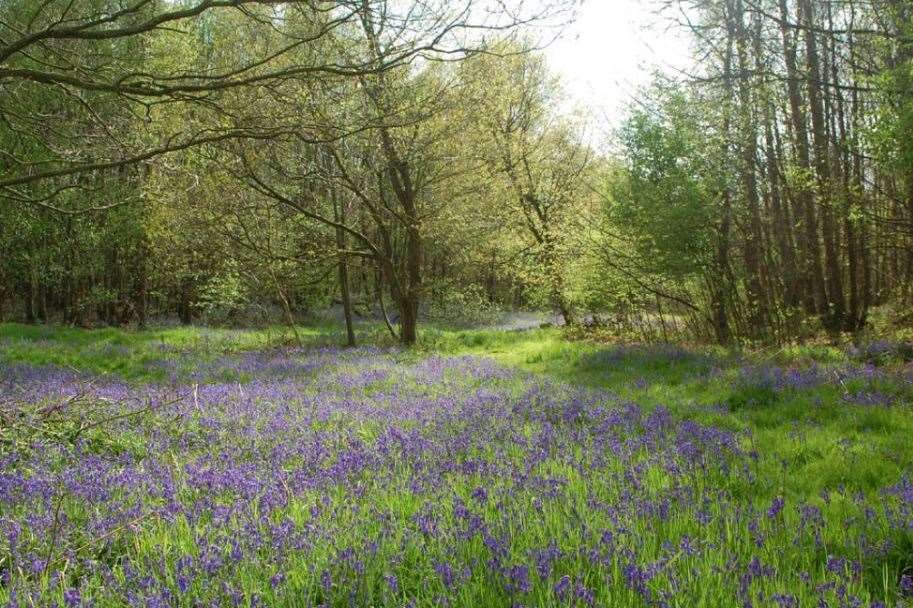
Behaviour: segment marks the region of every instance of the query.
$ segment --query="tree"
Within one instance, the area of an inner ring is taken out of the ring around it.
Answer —
[[[573,223],[584,214],[589,193],[588,175],[593,153],[580,139],[581,125],[569,119],[557,117],[555,108],[560,104],[560,84],[546,69],[543,57],[519,46],[506,45],[492,48],[494,55],[477,58],[467,63],[461,75],[471,89],[472,107],[477,117],[477,134],[472,142],[492,179],[504,181],[504,201],[512,215],[512,219],[531,239],[539,279],[545,283],[549,298],[567,324],[573,324],[574,318],[565,282],[571,245],[581,230]]]
[[[365,2],[358,8],[359,28],[348,33],[348,54],[362,53],[364,58],[357,62],[372,68],[353,83],[307,90],[308,104],[299,106],[299,115],[306,121],[292,137],[277,140],[299,149],[299,142],[324,141],[323,149],[332,159],[332,169],[310,162],[314,168],[303,173],[299,171],[309,153],[306,148],[272,153],[261,170],[256,162],[244,157],[244,172],[239,174],[255,192],[277,200],[301,213],[351,237],[359,249],[346,253],[373,261],[399,312],[399,338],[405,345],[416,342],[419,313],[424,293],[423,275],[426,223],[446,201],[436,194],[455,175],[445,139],[456,136],[450,124],[442,118],[460,99],[448,89],[453,85],[447,65],[433,62],[390,68],[404,52],[403,48],[423,48],[425,39],[443,40],[462,30],[514,28],[522,21],[516,16],[499,23],[473,22],[475,3],[469,2],[455,11],[448,3],[424,3],[400,14],[385,3]],[[301,185],[317,180],[349,192],[364,216],[344,223],[327,212],[313,187]],[[485,49],[485,39],[461,40],[457,54],[465,59],[474,52],[473,44]],[[339,125],[352,123],[347,134]]]
[[[619,295],[627,293],[635,305],[644,306],[645,302],[659,298],[686,309],[697,310],[702,284],[710,285],[715,306],[724,306],[724,311],[714,310],[717,339],[724,342],[729,336],[725,297],[717,289],[728,284],[727,269],[728,259],[721,260],[713,255],[715,247],[729,257],[728,229],[719,229],[719,223],[731,221],[728,203],[730,178],[722,169],[710,128],[703,121],[713,114],[701,100],[690,97],[673,83],[659,79],[651,90],[649,101],[631,113],[619,133],[626,159],[622,170],[611,174],[606,194],[598,244],[600,259],[620,276],[625,288]]]

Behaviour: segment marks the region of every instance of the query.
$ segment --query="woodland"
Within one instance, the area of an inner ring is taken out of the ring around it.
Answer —
[[[644,75],[619,118],[582,105],[551,52],[578,23],[588,4],[615,0],[0,0],[0,605],[4,608],[597,608],[913,608],[913,3],[909,0],[641,0],[656,22],[645,36],[685,39],[689,56]],[[580,58],[608,72],[618,57]]]
[[[576,1],[416,0],[267,1],[263,0],[11,0],[2,2],[0,65],[0,316],[8,320],[86,326],[141,326],[168,319],[219,325],[289,323],[333,306],[341,320],[384,319],[400,342],[413,344],[422,319],[446,323],[487,322],[508,310],[553,310],[554,322],[645,339],[681,339],[711,342],[786,342],[818,335],[850,335],[909,326],[913,286],[913,8],[904,0],[658,0],[652,3],[660,23],[690,37],[695,73],[658,73],[633,101],[619,129],[600,140],[585,109],[573,108],[541,51],[575,18]]]

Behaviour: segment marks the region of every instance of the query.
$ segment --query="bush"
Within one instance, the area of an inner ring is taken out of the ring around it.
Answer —
[[[463,290],[452,288],[445,289],[442,295],[430,301],[427,308],[426,315],[429,320],[443,324],[468,327],[495,324],[503,313],[496,304],[490,302],[479,286],[471,286]]]
[[[200,312],[203,321],[208,324],[225,324],[234,318],[247,305],[247,298],[244,291],[242,282],[236,268],[230,266],[221,273],[212,277],[206,281],[200,290],[196,305]]]

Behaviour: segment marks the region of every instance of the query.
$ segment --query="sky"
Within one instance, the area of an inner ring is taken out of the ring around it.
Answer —
[[[576,21],[565,29],[560,38],[545,49],[549,65],[561,77],[568,95],[569,107],[579,106],[594,116],[596,130],[607,132],[619,125],[639,85],[648,84],[654,69],[686,68],[689,54],[688,44],[675,28],[668,28],[668,19],[654,14],[655,4],[650,0],[584,0]],[[600,134],[592,133],[597,139]]]

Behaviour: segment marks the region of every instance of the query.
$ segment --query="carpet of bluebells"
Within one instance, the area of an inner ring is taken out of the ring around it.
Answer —
[[[824,407],[912,411],[904,393],[881,381],[879,369],[861,360],[834,367],[746,366],[734,375],[730,397],[699,422],[672,404],[640,405],[618,394],[547,379],[476,357],[417,356],[392,350],[327,348],[264,350],[200,360],[162,345],[159,360],[149,364],[161,381],[136,382],[23,363],[0,363],[0,403],[7,428],[0,444],[0,606],[474,606],[705,606],[840,607],[913,606],[913,479],[904,472],[874,491],[835,486],[815,497],[791,494],[789,480],[779,479],[750,427],[708,423],[781,398],[782,393],[834,388]],[[589,366],[619,364],[617,349],[587,362]],[[709,359],[702,372],[710,383],[720,372]],[[631,378],[632,384],[645,389],[650,379]]]

